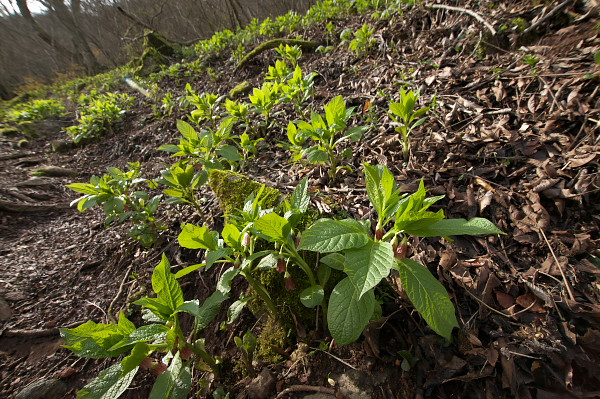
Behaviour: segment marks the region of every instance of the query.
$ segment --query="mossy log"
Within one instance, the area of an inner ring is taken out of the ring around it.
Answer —
[[[245,66],[249,61],[258,55],[263,52],[277,47],[281,45],[287,45],[292,46],[296,45],[302,48],[303,51],[312,51],[318,47],[319,43],[312,41],[308,41],[296,39],[289,39],[281,38],[277,39],[271,40],[261,44],[248,53],[237,65],[236,70],[238,70]]]
[[[0,200],[0,211],[8,212],[23,213],[45,212],[63,210],[71,208],[68,203],[41,205],[32,204],[18,203],[2,200]]]

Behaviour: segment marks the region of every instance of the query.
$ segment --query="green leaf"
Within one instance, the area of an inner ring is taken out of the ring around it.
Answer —
[[[320,262],[328,266],[333,269],[341,271],[344,270],[345,264],[345,257],[343,254],[337,253],[334,253],[327,255],[320,259]]]
[[[192,249],[201,249],[216,250],[218,246],[218,236],[215,232],[211,232],[206,226],[198,226],[184,222],[181,226],[182,230],[178,237],[178,242],[182,247]]]
[[[230,248],[220,248],[211,251],[210,250],[206,256],[206,270],[210,269],[214,264],[216,262],[221,259],[233,254],[233,250]]]
[[[237,250],[241,249],[241,234],[238,228],[235,225],[227,223],[224,227],[221,233],[223,239],[227,245]]]
[[[308,178],[303,178],[299,183],[294,190],[291,199],[291,205],[292,209],[298,210],[302,213],[306,212],[309,204],[310,198],[308,191]]]
[[[89,321],[73,329],[60,329],[60,334],[67,344],[64,347],[74,352],[74,354],[80,357],[95,358],[101,358],[117,356],[127,349],[117,350],[110,350],[110,348],[122,339],[125,334],[119,328],[117,324],[98,324],[92,321]]]
[[[217,284],[217,290],[225,294],[231,292],[231,283],[234,278],[240,273],[240,269],[236,269],[233,267],[231,267],[225,271],[221,277]]]
[[[240,161],[242,159],[236,147],[235,147],[231,145],[225,145],[218,148],[216,152],[222,157],[226,159],[227,161],[236,162]]]
[[[359,300],[367,292],[377,285],[382,279],[387,277],[394,264],[394,256],[392,246],[389,242],[372,242],[359,249],[350,250],[345,253],[346,263],[344,271],[348,274],[348,276],[359,292]]]
[[[171,318],[172,312],[170,308],[164,304],[157,298],[152,298],[146,297],[135,301],[134,304],[141,306],[147,309],[152,311],[160,320],[167,321]]]
[[[228,310],[227,322],[225,323],[230,324],[233,322],[238,318],[246,304],[252,299],[252,297],[248,297],[246,298],[242,298],[238,300],[231,304]]]
[[[412,230],[409,234],[421,237],[448,236],[459,235],[471,235],[494,234],[507,234],[495,226],[492,222],[484,218],[474,218],[468,221],[465,219],[447,219],[441,220],[423,228]]]
[[[270,213],[263,216],[254,222],[254,228],[260,233],[266,236],[273,241],[283,242],[287,241],[287,238],[291,231],[291,227],[286,219],[274,213]]]
[[[178,279],[195,271],[204,266],[206,265],[204,264],[194,264],[196,265],[191,265],[184,268],[175,273],[175,278]]]
[[[304,306],[308,308],[312,308],[319,305],[323,302],[324,296],[324,288],[319,285],[314,285],[307,288],[302,291],[300,295],[300,300]]]
[[[320,149],[316,146],[306,149],[305,154],[308,162],[312,164],[317,163],[322,163],[327,161],[328,159],[328,153]]]
[[[149,396],[149,399],[187,399],[190,388],[191,390],[192,379],[190,370],[188,366],[183,364],[179,352],[177,352],[167,370],[158,377]]]
[[[122,373],[122,368],[121,363],[117,363],[101,372],[100,375],[86,385],[83,389],[78,392],[77,397],[79,399],[115,399],[121,396],[127,389],[137,373],[138,367],[136,367],[127,373],[125,376],[121,377]]]
[[[182,120],[177,120],[177,127],[179,131],[186,139],[191,140],[196,140],[198,139],[198,135],[194,128],[188,123]]]
[[[138,342],[133,348],[131,354],[123,359],[121,363],[122,367],[122,376],[124,376],[130,372],[138,367],[143,360],[149,356],[154,351],[149,346],[149,345],[143,342]]]
[[[150,341],[159,340],[163,338],[170,329],[164,325],[160,324],[152,324],[150,325],[146,325],[139,328],[134,331],[117,343],[110,348],[110,350],[115,350],[133,345],[142,342],[146,342]]]
[[[448,340],[452,339],[451,335],[453,328],[458,326],[454,307],[443,285],[431,274],[427,268],[420,264],[409,259],[397,260],[396,267],[398,270],[402,284],[410,300],[431,328],[437,333]]]
[[[193,315],[196,319],[196,329],[198,331],[206,327],[217,315],[223,302],[229,298],[229,294],[226,294],[219,291],[215,291],[206,299],[202,306],[199,306],[199,301],[197,300],[187,301],[177,309],[177,312],[185,312]]]
[[[85,194],[97,194],[98,190],[93,185],[86,183],[72,183],[74,184],[69,184],[65,186],[77,192]]]
[[[183,293],[179,284],[173,273],[172,275],[170,264],[165,254],[163,253],[161,262],[159,264],[154,270],[152,277],[152,286],[154,291],[157,295],[157,299],[168,308],[171,313],[174,313],[177,308],[182,305],[184,301],[183,297]]]
[[[373,291],[369,291],[359,299],[359,294],[352,283],[349,278],[345,278],[336,285],[331,294],[328,307],[328,312],[327,317],[329,329],[337,344],[341,346],[349,344],[359,338],[364,329],[367,325],[373,313],[375,304],[375,297]]]
[[[370,237],[359,227],[352,223],[345,221],[341,221],[326,219],[317,222],[303,233],[299,249],[325,253],[330,252],[338,252],[343,250],[362,247],[370,241]]]
[[[261,270],[265,270],[274,269],[276,268],[278,262],[279,256],[277,253],[270,253],[262,258],[259,262],[257,266],[257,269]]]

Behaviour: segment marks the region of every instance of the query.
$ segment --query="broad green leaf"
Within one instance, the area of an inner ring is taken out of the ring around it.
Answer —
[[[152,298],[146,297],[135,301],[134,304],[141,306],[147,309],[152,311],[154,315],[158,317],[160,320],[167,321],[171,318],[172,312],[170,308],[157,298]]]
[[[204,266],[206,265],[204,264],[194,264],[196,265],[191,265],[184,268],[175,273],[175,278],[178,279],[195,271]]]
[[[172,314],[184,302],[182,289],[174,275],[171,272],[170,264],[165,254],[163,253],[161,262],[159,264],[155,269],[152,276],[152,286],[154,291],[157,295],[157,299],[163,304],[168,307]]]
[[[308,178],[303,178],[299,183],[294,190],[291,199],[291,208],[297,210],[303,213],[307,210],[309,204],[310,198],[308,191]]]
[[[302,250],[307,250],[324,253],[333,252],[337,252],[348,249],[362,247],[370,241],[370,237],[359,227],[354,224],[344,221],[330,220],[326,219],[317,222],[303,233],[299,249]]]
[[[239,230],[235,225],[228,223],[224,227],[221,233],[223,239],[227,245],[233,248],[237,249],[241,249],[241,234]]]
[[[304,306],[308,308],[312,308],[319,305],[323,302],[324,296],[324,288],[319,285],[314,285],[307,288],[302,291],[300,295],[300,300]]]
[[[343,254],[337,253],[332,253],[328,255],[327,255],[320,259],[320,262],[328,266],[333,269],[342,271],[344,269],[345,265],[345,257]]]
[[[305,153],[307,161],[312,164],[326,162],[328,159],[328,155],[325,151],[320,149],[316,146],[306,149]]]
[[[386,193],[381,182],[381,177],[378,168],[367,163],[364,163],[364,172],[366,183],[367,193],[371,203],[380,217],[383,213],[384,208],[386,199]]]
[[[214,264],[216,262],[232,254],[233,254],[233,250],[230,248],[219,248],[215,250],[213,250],[208,252],[206,256],[206,270],[210,269]]]
[[[378,284],[382,279],[387,277],[394,264],[394,256],[392,246],[389,242],[371,242],[361,248],[350,250],[345,253],[346,262],[344,270],[359,292],[359,298]]]
[[[446,219],[438,221],[423,228],[410,230],[409,234],[421,237],[448,236],[459,235],[503,234],[506,234],[495,226],[492,222],[484,218],[474,218],[470,220],[462,219]]]
[[[192,224],[184,223],[181,225],[182,230],[178,237],[178,241],[181,246],[185,248],[196,249],[201,249],[216,250],[218,246],[218,237],[216,233],[210,231],[206,226],[196,226]]]
[[[320,285],[323,286],[327,283],[331,275],[332,268],[322,263],[318,265],[317,274],[317,279]]]
[[[117,324],[98,324],[92,321],[89,321],[73,329],[60,329],[60,334],[67,344],[63,347],[72,350],[78,357],[96,358],[100,358],[117,356],[126,350],[110,350],[111,347],[120,341],[124,336]]]
[[[252,299],[252,297],[249,297],[245,298],[241,298],[230,305],[229,310],[228,308],[227,324],[231,324],[233,322],[238,318],[246,304]]]
[[[169,328],[164,325],[160,324],[152,324],[143,326],[137,329],[110,348],[110,350],[115,350],[133,345],[141,342],[145,342],[157,340],[164,338],[164,337],[169,330]]]
[[[177,312],[185,312],[193,315],[196,319],[196,329],[198,331],[206,327],[217,315],[223,302],[229,298],[229,294],[225,294],[219,291],[215,291],[204,302],[201,307],[198,300],[187,301],[177,309]]]
[[[291,228],[287,220],[280,216],[274,213],[270,213],[263,216],[254,222],[254,228],[260,233],[274,241],[283,242],[287,241],[287,238],[291,231]]]
[[[127,389],[137,373],[138,367],[135,367],[124,376],[122,378],[122,368],[121,363],[117,363],[101,372],[100,375],[90,382],[82,389],[78,392],[77,397],[79,399],[116,399],[122,395]]]
[[[118,324],[117,324],[119,332],[124,335],[128,335],[132,333],[132,332],[136,330],[135,324],[129,320],[128,320],[123,311],[122,310],[119,314]]]
[[[332,127],[334,124],[341,125],[343,124],[346,107],[345,101],[342,95],[338,95],[328,102],[324,107],[326,119],[329,127]]]
[[[234,278],[240,273],[240,269],[236,269],[233,267],[231,267],[225,271],[221,277],[217,284],[217,290],[224,294],[230,293],[231,289],[231,283]]]
[[[257,269],[262,270],[267,270],[276,268],[278,262],[279,256],[277,253],[270,253],[262,258],[259,262],[257,266]]]
[[[336,285],[331,294],[328,307],[327,317],[329,329],[337,344],[341,346],[349,344],[358,339],[367,325],[373,313],[375,304],[375,297],[373,291],[369,291],[359,299],[359,294],[352,283],[349,278],[345,278]]]
[[[192,383],[192,379],[190,370],[188,366],[183,364],[179,352],[177,352],[167,370],[158,377],[149,396],[149,399],[187,399]]]
[[[217,153],[222,157],[226,159],[227,161],[236,162],[240,161],[242,159],[236,147],[235,147],[231,145],[224,145],[217,149]]]
[[[93,185],[86,183],[72,183],[74,184],[69,184],[65,186],[77,192],[85,194],[97,194],[98,190]]]
[[[451,335],[453,328],[458,326],[454,307],[444,287],[430,272],[426,267],[416,262],[409,259],[397,260],[396,267],[398,270],[402,284],[410,300],[431,328],[437,333],[448,340],[452,339]]]
[[[122,376],[126,375],[131,371],[137,368],[143,360],[147,358],[154,350],[149,347],[149,345],[144,342],[138,342],[133,348],[131,354],[123,359],[121,363],[122,367]]]
[[[194,128],[188,123],[182,120],[177,120],[177,127],[179,131],[186,139],[190,140],[194,140],[198,139],[198,135]]]

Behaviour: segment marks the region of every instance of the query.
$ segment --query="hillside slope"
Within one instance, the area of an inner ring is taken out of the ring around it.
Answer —
[[[330,2],[345,4],[338,17],[305,25],[300,23],[285,37],[314,41],[321,50],[305,50],[298,62],[304,74],[315,73],[313,94],[298,110],[290,103],[277,103],[265,127],[261,114],[252,114],[250,125],[264,138],[241,172],[252,179],[289,194],[307,177],[311,206],[318,216],[372,221],[373,231],[378,219],[368,200],[363,163],[386,165],[393,174],[401,193],[413,194],[422,180],[431,195],[445,195],[433,208],[452,218],[486,217],[507,235],[410,238],[407,256],[425,265],[449,293],[459,325],[448,342],[434,332],[416,310],[394,271],[374,290],[383,315],[370,323],[357,341],[345,346],[336,345],[313,313],[307,318],[287,305],[276,304],[288,315],[282,346],[263,344],[251,368],[262,376],[252,382],[233,338],[251,330],[263,340],[281,333],[257,306],[247,306],[236,321],[224,327],[228,308],[241,293],[251,293],[244,278],[233,280],[231,296],[205,331],[207,353],[222,358],[220,379],[201,368],[193,368],[193,392],[208,398],[219,387],[237,397],[306,397],[319,392],[326,397],[419,398],[561,398],[598,396],[600,322],[598,176],[599,67],[593,58],[600,48],[595,16],[576,4],[546,6],[514,1],[492,7],[460,4],[459,9],[433,8],[423,4],[374,8],[370,2]],[[188,120],[194,106],[160,107],[164,95],[185,99],[187,82],[194,92],[226,96],[243,81],[259,89],[279,55],[274,49],[262,52],[238,69],[236,47],[227,47],[218,54],[204,58],[197,74],[191,64],[179,64],[161,74],[132,78],[152,92],[149,98],[120,81],[113,88],[134,98],[122,120],[98,138],[54,153],[49,143],[67,137],[59,128],[75,123],[74,113],[57,121],[34,125],[38,135],[17,147],[20,137],[3,137],[0,161],[0,223],[1,263],[0,310],[10,309],[0,328],[0,388],[4,396],[13,397],[34,381],[51,381],[61,397],[75,397],[78,390],[116,360],[78,358],[65,348],[57,327],[72,328],[88,320],[105,323],[125,309],[137,326],[144,322],[134,300],[151,288],[151,274],[165,252],[175,270],[201,262],[199,251],[179,247],[180,223],[202,224],[204,218],[215,231],[223,228],[223,211],[209,186],[201,186],[200,214],[188,206],[162,203],[156,217],[165,227],[149,249],[128,237],[128,223],[104,228],[101,206],[81,213],[67,205],[79,196],[64,185],[88,180],[114,166],[126,170],[128,162],[140,162],[145,179],[158,178],[175,160],[158,146],[179,143],[178,120]],[[351,149],[335,181],[328,174],[328,166],[291,161],[287,132],[289,123],[304,120],[340,94],[356,110],[348,125],[370,127],[358,142],[342,141],[338,150]],[[405,160],[401,139],[388,113],[390,103],[399,101],[401,89],[419,91],[418,107],[430,106],[425,122],[411,131],[410,156]],[[214,290],[227,264],[180,277],[184,298],[204,301]],[[142,370],[122,397],[147,398],[156,377]],[[68,176],[31,178],[31,171],[43,164],[65,168]],[[348,47],[365,23],[374,30],[354,52]],[[275,288],[284,293],[284,275],[272,272]],[[242,45],[244,52],[281,33]],[[297,270],[294,275],[297,286],[308,287]],[[236,125],[233,131],[241,135],[244,126]],[[160,195],[164,187],[148,191]],[[247,103],[248,93],[238,99]]]

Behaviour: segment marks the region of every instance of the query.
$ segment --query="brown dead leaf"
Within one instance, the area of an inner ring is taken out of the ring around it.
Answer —
[[[525,309],[529,308],[530,311],[537,313],[546,313],[546,311],[543,307],[540,301],[531,293],[527,293],[516,298],[516,303]]]
[[[513,307],[516,302],[514,297],[499,290],[494,290],[495,296],[496,294],[496,299],[498,303],[502,308],[507,309]]]

